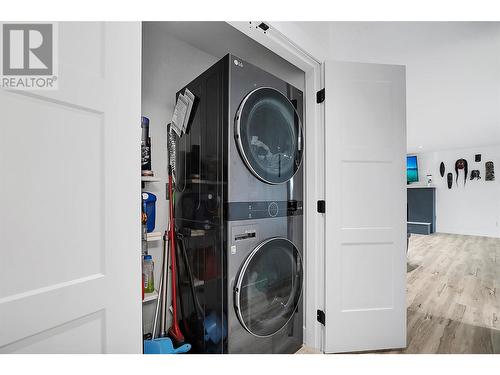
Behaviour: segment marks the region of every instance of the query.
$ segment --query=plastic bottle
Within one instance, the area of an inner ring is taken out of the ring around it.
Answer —
[[[142,269],[143,277],[143,285],[144,293],[152,293],[154,290],[154,278],[153,274],[154,268],[154,264],[151,255],[145,255],[143,259]]]
[[[151,139],[149,136],[149,119],[146,117],[141,117],[141,126],[142,130],[141,141],[141,171],[151,171]]]
[[[147,232],[147,218],[145,201],[143,199],[143,207],[141,215],[141,226],[142,232],[141,236],[142,248],[142,255],[144,256],[148,254]]]

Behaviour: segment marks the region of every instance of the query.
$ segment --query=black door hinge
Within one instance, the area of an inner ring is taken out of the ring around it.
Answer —
[[[326,211],[326,204],[325,200],[318,200],[317,203],[317,212],[320,213],[325,213]]]
[[[317,310],[317,321],[323,325],[325,325],[325,315],[324,311],[320,310]]]
[[[318,104],[323,102],[325,99],[325,90],[324,88],[317,92],[316,96],[316,100]]]

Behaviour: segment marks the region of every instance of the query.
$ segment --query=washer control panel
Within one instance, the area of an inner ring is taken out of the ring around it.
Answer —
[[[302,201],[290,200],[288,201],[271,201],[249,202],[232,202],[227,204],[227,216],[229,221],[239,220],[258,219],[280,217],[303,215]]]

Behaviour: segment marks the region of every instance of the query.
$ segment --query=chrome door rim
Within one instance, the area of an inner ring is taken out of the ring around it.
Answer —
[[[303,259],[301,254],[293,242],[283,237],[273,237],[264,241],[257,245],[254,249],[247,257],[240,270],[238,274],[236,283],[234,288],[234,292],[235,296],[234,301],[236,309],[235,308],[238,319],[247,332],[256,337],[263,338],[270,337],[276,334],[288,324],[295,315],[295,310],[281,327],[274,332],[268,335],[259,335],[251,331],[245,323],[243,318],[241,314],[240,297],[241,286],[243,279],[243,275],[245,274],[249,264],[257,252],[264,246],[270,242],[277,240],[284,240],[290,243],[296,251],[300,260],[302,266],[303,264]],[[299,301],[302,295],[303,287],[301,282],[300,289],[298,299]],[[303,283],[303,267],[301,267],[301,279]]]
[[[274,91],[280,94],[290,105],[293,110],[298,121],[299,130],[298,133],[298,144],[299,150],[303,150],[303,140],[302,123],[300,117],[297,112],[295,108],[288,98],[282,93],[278,90],[272,87],[263,86],[255,89],[249,92],[245,97],[241,103],[236,114],[235,123],[235,136],[237,145],[241,155],[246,165],[255,177],[268,184],[277,185],[286,183],[295,176],[302,163],[303,156],[301,152],[299,163],[296,169],[293,173],[291,177],[285,181],[281,182],[274,182],[270,181],[259,175],[252,166],[245,153],[241,139],[241,114],[243,110],[248,99],[254,94],[258,91],[265,89],[269,89]]]

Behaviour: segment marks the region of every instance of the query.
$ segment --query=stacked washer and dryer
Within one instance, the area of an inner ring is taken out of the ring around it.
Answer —
[[[177,230],[180,236],[179,278],[181,327],[194,352],[215,353],[293,353],[302,346],[303,324],[302,300],[303,274],[303,179],[302,161],[304,142],[302,127],[303,103],[302,92],[286,82],[232,55],[227,55],[181,90],[178,95],[187,88],[196,96],[196,106],[191,124],[184,135],[177,142],[175,213]]]

